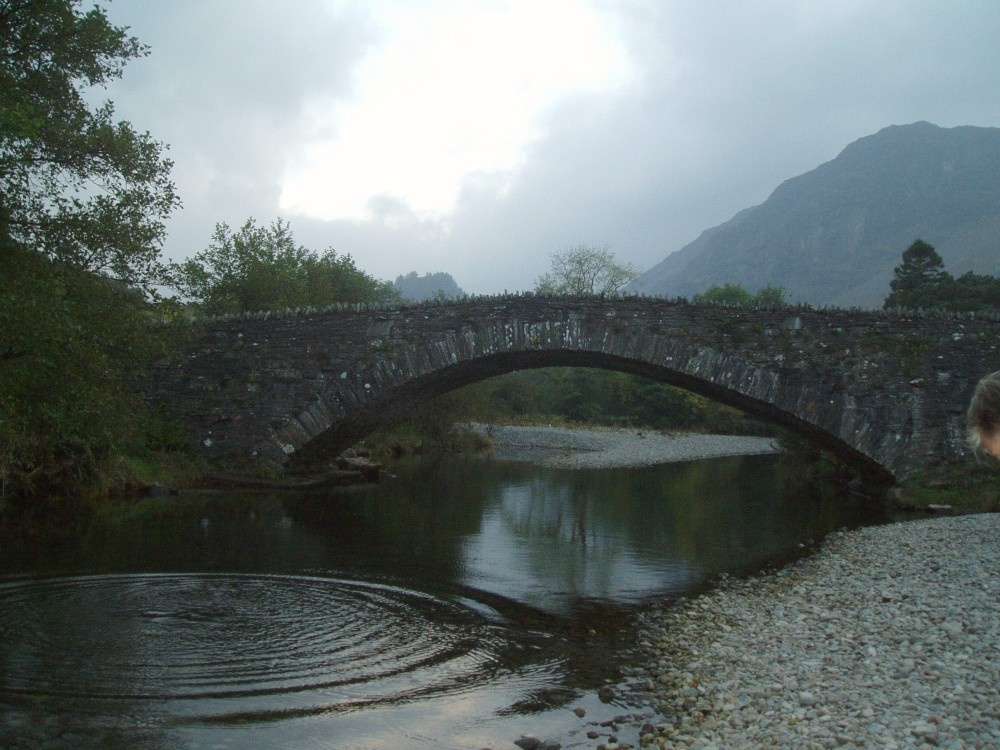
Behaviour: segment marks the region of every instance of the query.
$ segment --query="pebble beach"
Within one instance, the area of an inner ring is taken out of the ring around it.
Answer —
[[[710,592],[649,613],[640,627],[647,695],[656,705],[658,716],[643,727],[640,746],[664,748],[835,748],[839,747],[997,750],[1000,746],[1000,514],[988,514],[904,522],[830,534],[816,553],[776,572],[746,580],[726,580]]]
[[[631,429],[599,428],[574,429],[570,428],[478,424],[471,427],[480,434],[488,434],[492,440],[495,454],[504,458],[521,457],[543,466],[568,469],[596,469],[638,467],[666,463],[738,455],[751,455],[777,452],[778,448],[773,439],[764,437],[696,434],[669,434]]]

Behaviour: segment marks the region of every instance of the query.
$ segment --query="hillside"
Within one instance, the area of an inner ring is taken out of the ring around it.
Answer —
[[[924,239],[938,250],[948,271],[955,276],[970,272],[1000,276],[1000,128],[962,127],[944,129],[923,121],[910,125],[892,126],[851,143],[833,160],[781,184],[762,205],[742,210],[726,223],[707,230],[693,242],[674,253],[635,280],[629,290],[653,295],[690,297],[713,284],[737,283],[752,291],[768,285],[785,287],[787,300],[846,306],[879,307],[887,295],[892,274],[903,252],[915,238]]]

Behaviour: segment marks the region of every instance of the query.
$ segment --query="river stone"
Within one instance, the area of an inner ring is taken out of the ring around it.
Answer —
[[[642,726],[642,747],[722,747],[732,750],[755,750],[762,747],[826,748],[845,745],[908,748],[1000,748],[996,708],[1000,703],[1000,664],[994,654],[1000,636],[1000,514],[930,518],[829,534],[819,551],[780,570],[749,579],[724,581],[711,591],[659,607],[642,616],[642,626],[656,649],[657,679],[652,704],[661,706],[672,726],[651,737]],[[686,697],[696,685],[698,700]]]
[[[812,693],[807,691],[799,692],[798,699],[799,705],[802,707],[811,707],[817,704],[817,697]]]
[[[963,627],[961,623],[953,621],[946,621],[941,625],[941,629],[951,637],[956,637],[963,633]]]

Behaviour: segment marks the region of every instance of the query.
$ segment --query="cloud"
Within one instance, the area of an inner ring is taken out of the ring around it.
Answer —
[[[603,27],[599,13],[576,0],[473,2],[466,0],[426,0],[417,5],[387,1],[371,3],[384,33],[357,70],[359,97],[350,102],[317,101],[312,107],[314,118],[327,137],[303,144],[286,180],[281,203],[286,210],[320,219],[370,219],[370,198],[385,194],[406,202],[416,214],[427,217],[446,217],[453,209],[465,176],[476,172],[513,173],[523,165],[523,149],[538,135],[537,116],[561,96],[580,90],[595,91],[622,85],[628,74],[627,55]]]
[[[463,288],[477,293],[528,288],[547,270],[549,253],[580,243],[608,245],[623,259],[645,269],[743,208],[760,203],[781,182],[835,157],[848,143],[888,125],[927,120],[939,125],[1000,125],[1000,17],[992,0],[849,0],[838,3],[786,0],[763,3],[691,3],[680,0],[560,0],[551,4],[465,0],[343,2],[302,0],[287,3],[177,0],[165,4],[118,0],[109,13],[153,48],[151,57],[128,66],[124,81],[110,92],[123,116],[170,144],[185,210],[171,222],[167,253],[182,256],[205,247],[215,221],[290,219],[298,241],[318,249],[333,246],[382,279],[409,272],[449,271]],[[573,77],[572,61],[584,39],[597,40],[593,59],[625,60],[616,74]],[[555,8],[564,18],[599,19],[601,28],[559,29],[559,15],[533,20],[532,8]],[[350,148],[350,133],[375,129],[384,149]],[[467,107],[452,123],[437,116],[448,91]],[[392,163],[419,151],[407,179],[392,180]],[[504,101],[519,109],[519,129],[502,123]],[[436,75],[449,79],[442,88],[424,87],[421,79]],[[530,26],[531,35],[518,37],[508,20]],[[329,186],[348,189],[336,200],[322,197]],[[498,127],[477,132],[478,112]],[[293,177],[312,174],[295,198]],[[424,73],[403,84],[409,66]],[[433,53],[420,57],[421,43]]]
[[[115,2],[107,8],[112,22],[129,26],[132,34],[151,47],[151,55],[128,66],[124,78],[108,91],[120,115],[169,145],[176,180],[185,208],[170,225],[173,255],[188,255],[206,246],[215,222],[241,223],[251,215],[265,222],[276,216],[287,163],[308,127],[306,120],[308,103],[318,96],[334,102],[356,96],[352,71],[376,37],[370,19],[350,6],[338,10],[322,0],[213,2],[198,0],[172,0],[168,3],[133,2]]]

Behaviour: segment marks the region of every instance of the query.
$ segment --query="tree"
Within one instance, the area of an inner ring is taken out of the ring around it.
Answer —
[[[1000,278],[968,272],[954,280],[953,286],[954,294],[950,302],[950,307],[955,310],[970,311],[1000,311]]]
[[[110,101],[92,110],[85,94],[120,76],[126,61],[145,55],[148,50],[122,28],[112,26],[99,7],[81,13],[78,0],[0,0],[0,221],[0,230],[14,242],[73,269],[98,272],[132,283],[149,284],[158,277],[158,254],[164,235],[164,221],[179,202],[169,175],[171,163],[162,157],[163,146],[125,122],[115,122]]]
[[[891,291],[884,303],[884,308],[900,307],[913,309],[920,308],[942,308],[961,311],[1000,311],[1000,279],[987,275],[980,275],[968,272],[955,279],[945,271],[941,257],[932,246],[921,240],[916,240],[903,254],[901,263],[894,271],[894,277],[890,284]]]
[[[884,302],[884,308],[900,307],[909,308],[948,306],[948,298],[952,290],[953,279],[944,269],[943,261],[933,246],[918,238],[903,252],[901,264],[894,269],[894,277],[890,283],[891,292]]]
[[[0,512],[8,499],[53,504],[60,496],[72,501],[80,496],[108,488],[123,453],[142,452],[148,415],[128,384],[144,363],[161,353],[167,330],[155,337],[150,334],[150,307],[141,291],[98,273],[53,273],[51,260],[15,246],[4,253],[4,283],[0,293],[0,398]]]
[[[0,268],[4,277],[0,290],[0,513],[11,498],[73,496],[98,488],[108,478],[121,451],[134,444],[141,430],[140,409],[127,386],[137,367],[151,356],[157,341],[148,332],[150,309],[143,292],[160,278],[158,259],[166,217],[178,204],[162,145],[115,118],[110,102],[93,108],[87,103],[94,89],[120,76],[125,63],[147,51],[123,29],[112,26],[98,7],[83,13],[77,0],[0,0]]]
[[[252,217],[235,233],[224,223],[217,224],[209,247],[184,263],[171,265],[172,286],[192,301],[202,313],[212,315],[307,306],[322,306],[337,302],[383,302],[395,300],[398,295],[389,284],[378,280],[357,268],[350,255],[338,255],[330,248],[320,255],[296,244],[289,224],[278,219],[268,227],[257,226]]]
[[[704,292],[693,296],[692,301],[696,304],[716,304],[739,305],[749,305],[753,300],[753,295],[743,287],[737,284],[728,283],[724,285],[712,285]]]
[[[638,271],[628,264],[619,264],[608,246],[598,248],[586,245],[578,245],[552,255],[550,272],[540,277],[536,283],[536,292],[540,294],[580,296],[613,296],[621,294],[624,287],[638,276]]]
[[[464,418],[487,422],[508,420],[550,422],[554,420],[566,420],[613,426],[628,426],[657,429],[704,429],[721,433],[740,433],[757,434],[762,428],[736,410],[679,388],[637,376],[608,370],[585,368],[552,367],[514,372],[475,383],[456,392],[464,412]],[[441,397],[447,401],[452,394]]]
[[[756,294],[752,294],[739,284],[728,283],[723,285],[712,285],[705,292],[694,295],[692,301],[696,304],[708,304],[741,305],[779,306],[785,304],[783,287],[766,286],[760,289]]]
[[[784,297],[785,291],[783,287],[778,287],[769,285],[758,290],[754,297],[754,303],[763,306],[780,306],[786,304]]]

